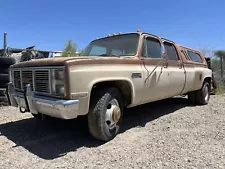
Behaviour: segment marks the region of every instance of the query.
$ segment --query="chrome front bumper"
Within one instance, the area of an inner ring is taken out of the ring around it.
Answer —
[[[14,88],[12,83],[10,81],[6,90],[6,96],[10,105],[14,107],[19,107],[23,108],[28,112],[29,112],[33,114],[37,114],[39,113],[43,114],[62,119],[72,119],[76,118],[79,110],[79,100],[64,100],[53,98],[40,96],[36,96],[32,90],[30,84],[26,85],[24,92],[25,93],[17,92],[16,92]]]

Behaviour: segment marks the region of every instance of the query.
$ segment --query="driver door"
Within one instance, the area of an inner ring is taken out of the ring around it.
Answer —
[[[164,47],[162,44],[160,39],[156,37],[152,36],[146,36],[144,39],[142,47],[142,58],[144,66],[146,70],[145,77],[145,81],[144,85],[145,90],[143,94],[143,102],[146,103],[152,101],[160,100],[169,97],[171,94],[169,90],[170,86],[170,73],[168,67],[167,59],[165,55],[164,54]]]

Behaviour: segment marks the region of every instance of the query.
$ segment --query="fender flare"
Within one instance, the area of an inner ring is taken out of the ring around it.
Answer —
[[[130,87],[131,91],[131,105],[133,102],[134,97],[135,99],[135,94],[134,90],[135,92],[134,86],[131,80],[127,78],[113,78],[107,79],[109,78],[104,78],[102,79],[98,79],[91,82],[88,88],[89,88],[88,95],[88,108],[89,106],[90,101],[91,97],[91,94],[93,87],[99,83],[109,82],[124,81],[128,83]]]

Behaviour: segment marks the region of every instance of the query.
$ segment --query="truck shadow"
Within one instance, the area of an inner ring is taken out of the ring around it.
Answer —
[[[6,137],[10,140],[16,145],[11,148],[22,147],[41,158],[49,160],[57,158],[64,155],[69,152],[74,151],[80,148],[85,147],[97,147],[104,144],[104,143],[97,141],[90,136],[88,132],[87,123],[86,118],[81,118],[74,120],[64,120],[54,119],[47,121],[40,121],[33,118],[30,118],[4,124],[0,124],[0,134]],[[134,127],[141,126],[145,126],[145,124],[155,119],[170,113],[172,113],[177,110],[192,105],[188,105],[187,100],[183,98],[173,98],[139,106],[134,108],[127,109],[124,115],[123,126],[121,130],[121,134],[126,131]]]

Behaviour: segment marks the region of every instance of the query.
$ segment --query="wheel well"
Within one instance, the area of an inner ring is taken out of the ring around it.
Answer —
[[[211,79],[213,78],[209,77],[206,77],[204,80],[203,84],[206,82],[208,82],[211,88]]]
[[[132,98],[132,88],[129,82],[124,80],[119,80],[117,81],[107,81],[96,83],[92,88],[91,92],[91,96],[92,98],[93,91],[100,90],[104,87],[110,87],[110,86],[118,88],[121,93],[124,100],[125,107],[126,106],[130,104],[131,104]]]

